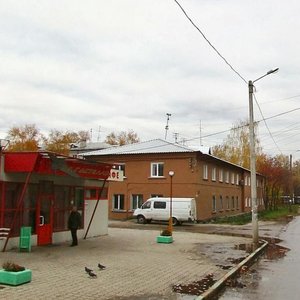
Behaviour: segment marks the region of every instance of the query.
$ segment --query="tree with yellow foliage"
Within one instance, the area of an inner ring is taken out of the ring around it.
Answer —
[[[248,169],[250,168],[250,155],[249,132],[249,121],[238,121],[233,127],[227,137],[223,142],[223,144],[212,147],[212,154],[219,158]],[[256,155],[260,156],[261,152],[260,142],[258,138],[256,138],[255,143],[255,147]],[[257,122],[255,125],[255,132],[257,132]]]
[[[39,145],[42,139],[42,136],[39,130],[40,129],[37,129],[35,124],[29,124],[19,127],[12,127],[8,132],[7,138],[9,141],[9,145],[7,149],[9,151],[36,151],[39,149]]]

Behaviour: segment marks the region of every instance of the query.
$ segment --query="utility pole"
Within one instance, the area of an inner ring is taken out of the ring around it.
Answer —
[[[257,201],[257,195],[256,172],[256,165],[255,142],[254,123],[253,102],[254,82],[255,82],[266,76],[278,71],[278,68],[268,72],[264,75],[253,81],[249,80],[248,84],[249,98],[249,131],[250,153],[250,166],[251,188],[251,193],[252,215],[252,226],[253,242],[255,249],[258,245],[258,240],[259,236],[258,229]]]
[[[180,133],[176,132],[174,134],[175,143],[177,144],[178,142],[178,138],[179,134]]]
[[[170,113],[166,113],[167,117],[167,123],[165,127],[165,141],[167,138],[167,134],[169,127],[168,123],[169,125],[169,121],[171,114]]]

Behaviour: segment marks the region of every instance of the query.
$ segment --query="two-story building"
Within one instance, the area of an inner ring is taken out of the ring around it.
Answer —
[[[124,172],[124,182],[110,182],[108,194],[109,204],[109,219],[126,219],[132,217],[132,212],[150,197],[169,197],[172,189],[172,197],[191,197],[196,199],[197,209],[197,220],[202,221],[221,216],[238,214],[251,211],[250,183],[250,171],[241,167],[217,158],[204,151],[196,150],[179,144],[175,144],[159,139],[84,153],[84,157],[100,162],[108,162]],[[263,209],[263,193],[264,177],[257,174],[257,197],[258,209]],[[172,182],[169,175],[169,171],[174,171]]]

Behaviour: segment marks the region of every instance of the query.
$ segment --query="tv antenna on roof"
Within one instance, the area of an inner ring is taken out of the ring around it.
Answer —
[[[166,113],[167,117],[167,123],[165,127],[165,141],[167,137],[167,134],[169,128],[169,124],[168,126],[169,123],[169,121],[171,114],[170,113]]]

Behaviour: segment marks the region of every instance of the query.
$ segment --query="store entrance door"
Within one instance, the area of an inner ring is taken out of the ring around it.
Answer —
[[[36,221],[37,243],[38,246],[52,244],[53,222],[53,211],[54,193],[53,182],[47,181],[41,181],[40,184],[40,189],[37,206],[37,217]]]

